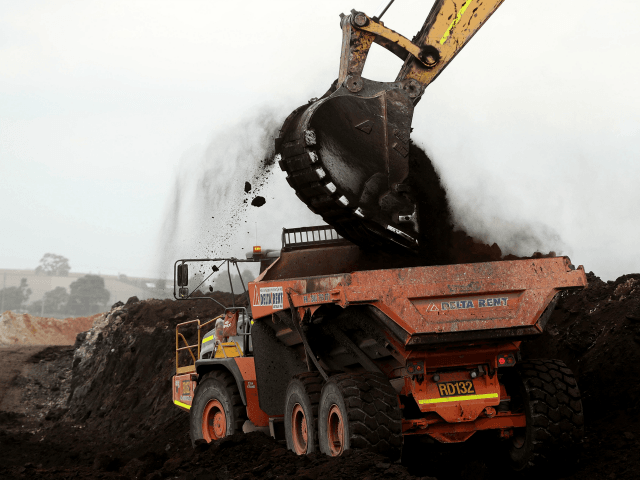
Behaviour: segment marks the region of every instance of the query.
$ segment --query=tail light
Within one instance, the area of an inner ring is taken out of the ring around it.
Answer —
[[[508,367],[513,366],[516,364],[516,360],[513,354],[500,354],[497,358],[498,363],[498,367]]]

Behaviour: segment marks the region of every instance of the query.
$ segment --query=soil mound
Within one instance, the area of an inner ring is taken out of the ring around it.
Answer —
[[[209,300],[191,301],[149,300],[119,306],[102,316],[88,333],[79,335],[73,350],[57,347],[33,356],[31,378],[18,377],[16,381],[31,385],[25,394],[26,413],[0,412],[0,478],[159,478],[210,479],[299,478],[309,479],[434,477],[440,479],[487,479],[502,475],[512,478],[527,478],[510,471],[503,452],[507,449],[492,432],[479,432],[466,443],[446,445],[409,438],[405,444],[402,464],[394,464],[370,452],[356,451],[337,459],[319,455],[299,458],[286,450],[284,445],[258,432],[235,435],[214,444],[191,448],[188,433],[188,414],[171,404],[171,376],[174,370],[175,324],[196,318],[209,319],[223,312],[220,306]],[[590,272],[588,289],[565,294],[559,301],[544,334],[523,346],[525,358],[557,358],[565,361],[576,372],[584,399],[586,438],[580,448],[577,466],[552,473],[549,478],[593,478],[628,479],[639,477],[637,461],[640,456],[640,408],[638,404],[640,364],[640,275],[626,275],[613,282],[603,282]],[[231,303],[231,294],[217,292],[212,295],[224,304]],[[246,303],[246,298],[236,297],[237,304]]]
[[[0,315],[0,345],[13,345],[17,344],[26,345],[73,345],[77,334],[90,329],[93,323],[101,314],[85,317],[80,317],[61,319],[37,317],[26,314],[16,314],[11,311],[6,311]]]

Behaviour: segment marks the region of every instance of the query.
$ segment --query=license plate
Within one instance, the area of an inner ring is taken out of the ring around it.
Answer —
[[[474,386],[472,381],[455,381],[451,382],[442,382],[437,384],[440,397],[446,397],[460,395],[471,395],[476,393]]]

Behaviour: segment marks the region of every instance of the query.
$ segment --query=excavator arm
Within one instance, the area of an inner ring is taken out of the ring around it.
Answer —
[[[302,201],[347,239],[366,249],[419,251],[421,244],[428,244],[431,225],[421,225],[426,209],[430,209],[428,189],[434,184],[424,177],[424,168],[411,155],[410,135],[413,112],[425,89],[443,70],[504,0],[437,0],[418,34],[411,40],[385,26],[381,20],[356,11],[340,16],[343,39],[338,79],[324,96],[296,109],[285,121],[276,142],[279,165],[287,174],[287,180]],[[368,53],[374,41],[405,61],[394,82],[377,82],[361,77]]]
[[[438,0],[434,4],[422,28],[412,41],[385,26],[380,20],[368,17],[365,13],[353,11],[349,17],[342,15],[343,42],[338,83],[343,83],[349,75],[356,84],[362,72],[370,46],[374,42],[393,53],[405,62],[395,81],[409,83],[416,86],[412,98],[419,98],[424,89],[434,80],[503,2],[504,0],[483,1],[477,0]]]

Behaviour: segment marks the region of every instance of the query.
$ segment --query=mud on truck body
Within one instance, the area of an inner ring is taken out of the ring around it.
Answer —
[[[330,226],[283,230],[283,247],[277,258],[261,259],[267,268],[248,286],[249,307],[229,307],[217,322],[219,330],[199,335],[214,325],[196,320],[178,325],[176,332],[176,361],[181,350],[197,351],[189,365],[177,367],[173,391],[174,404],[190,411],[192,441],[212,441],[240,431],[248,418],[257,428],[269,426],[272,436],[285,438],[288,448],[301,455],[317,451],[336,456],[351,448],[370,448],[391,458],[399,458],[405,435],[426,435],[446,444],[466,441],[477,431],[492,430],[506,442],[515,469],[525,468],[577,443],[583,435],[583,414],[580,394],[573,373],[560,360],[529,360],[521,358],[520,343],[541,334],[562,292],[587,286],[583,267],[574,268],[567,257],[562,257],[424,267],[381,269],[366,268],[374,263],[359,248],[340,238]],[[189,347],[179,331],[190,323],[198,323],[198,343]],[[186,261],[178,261],[176,269],[180,280]]]

